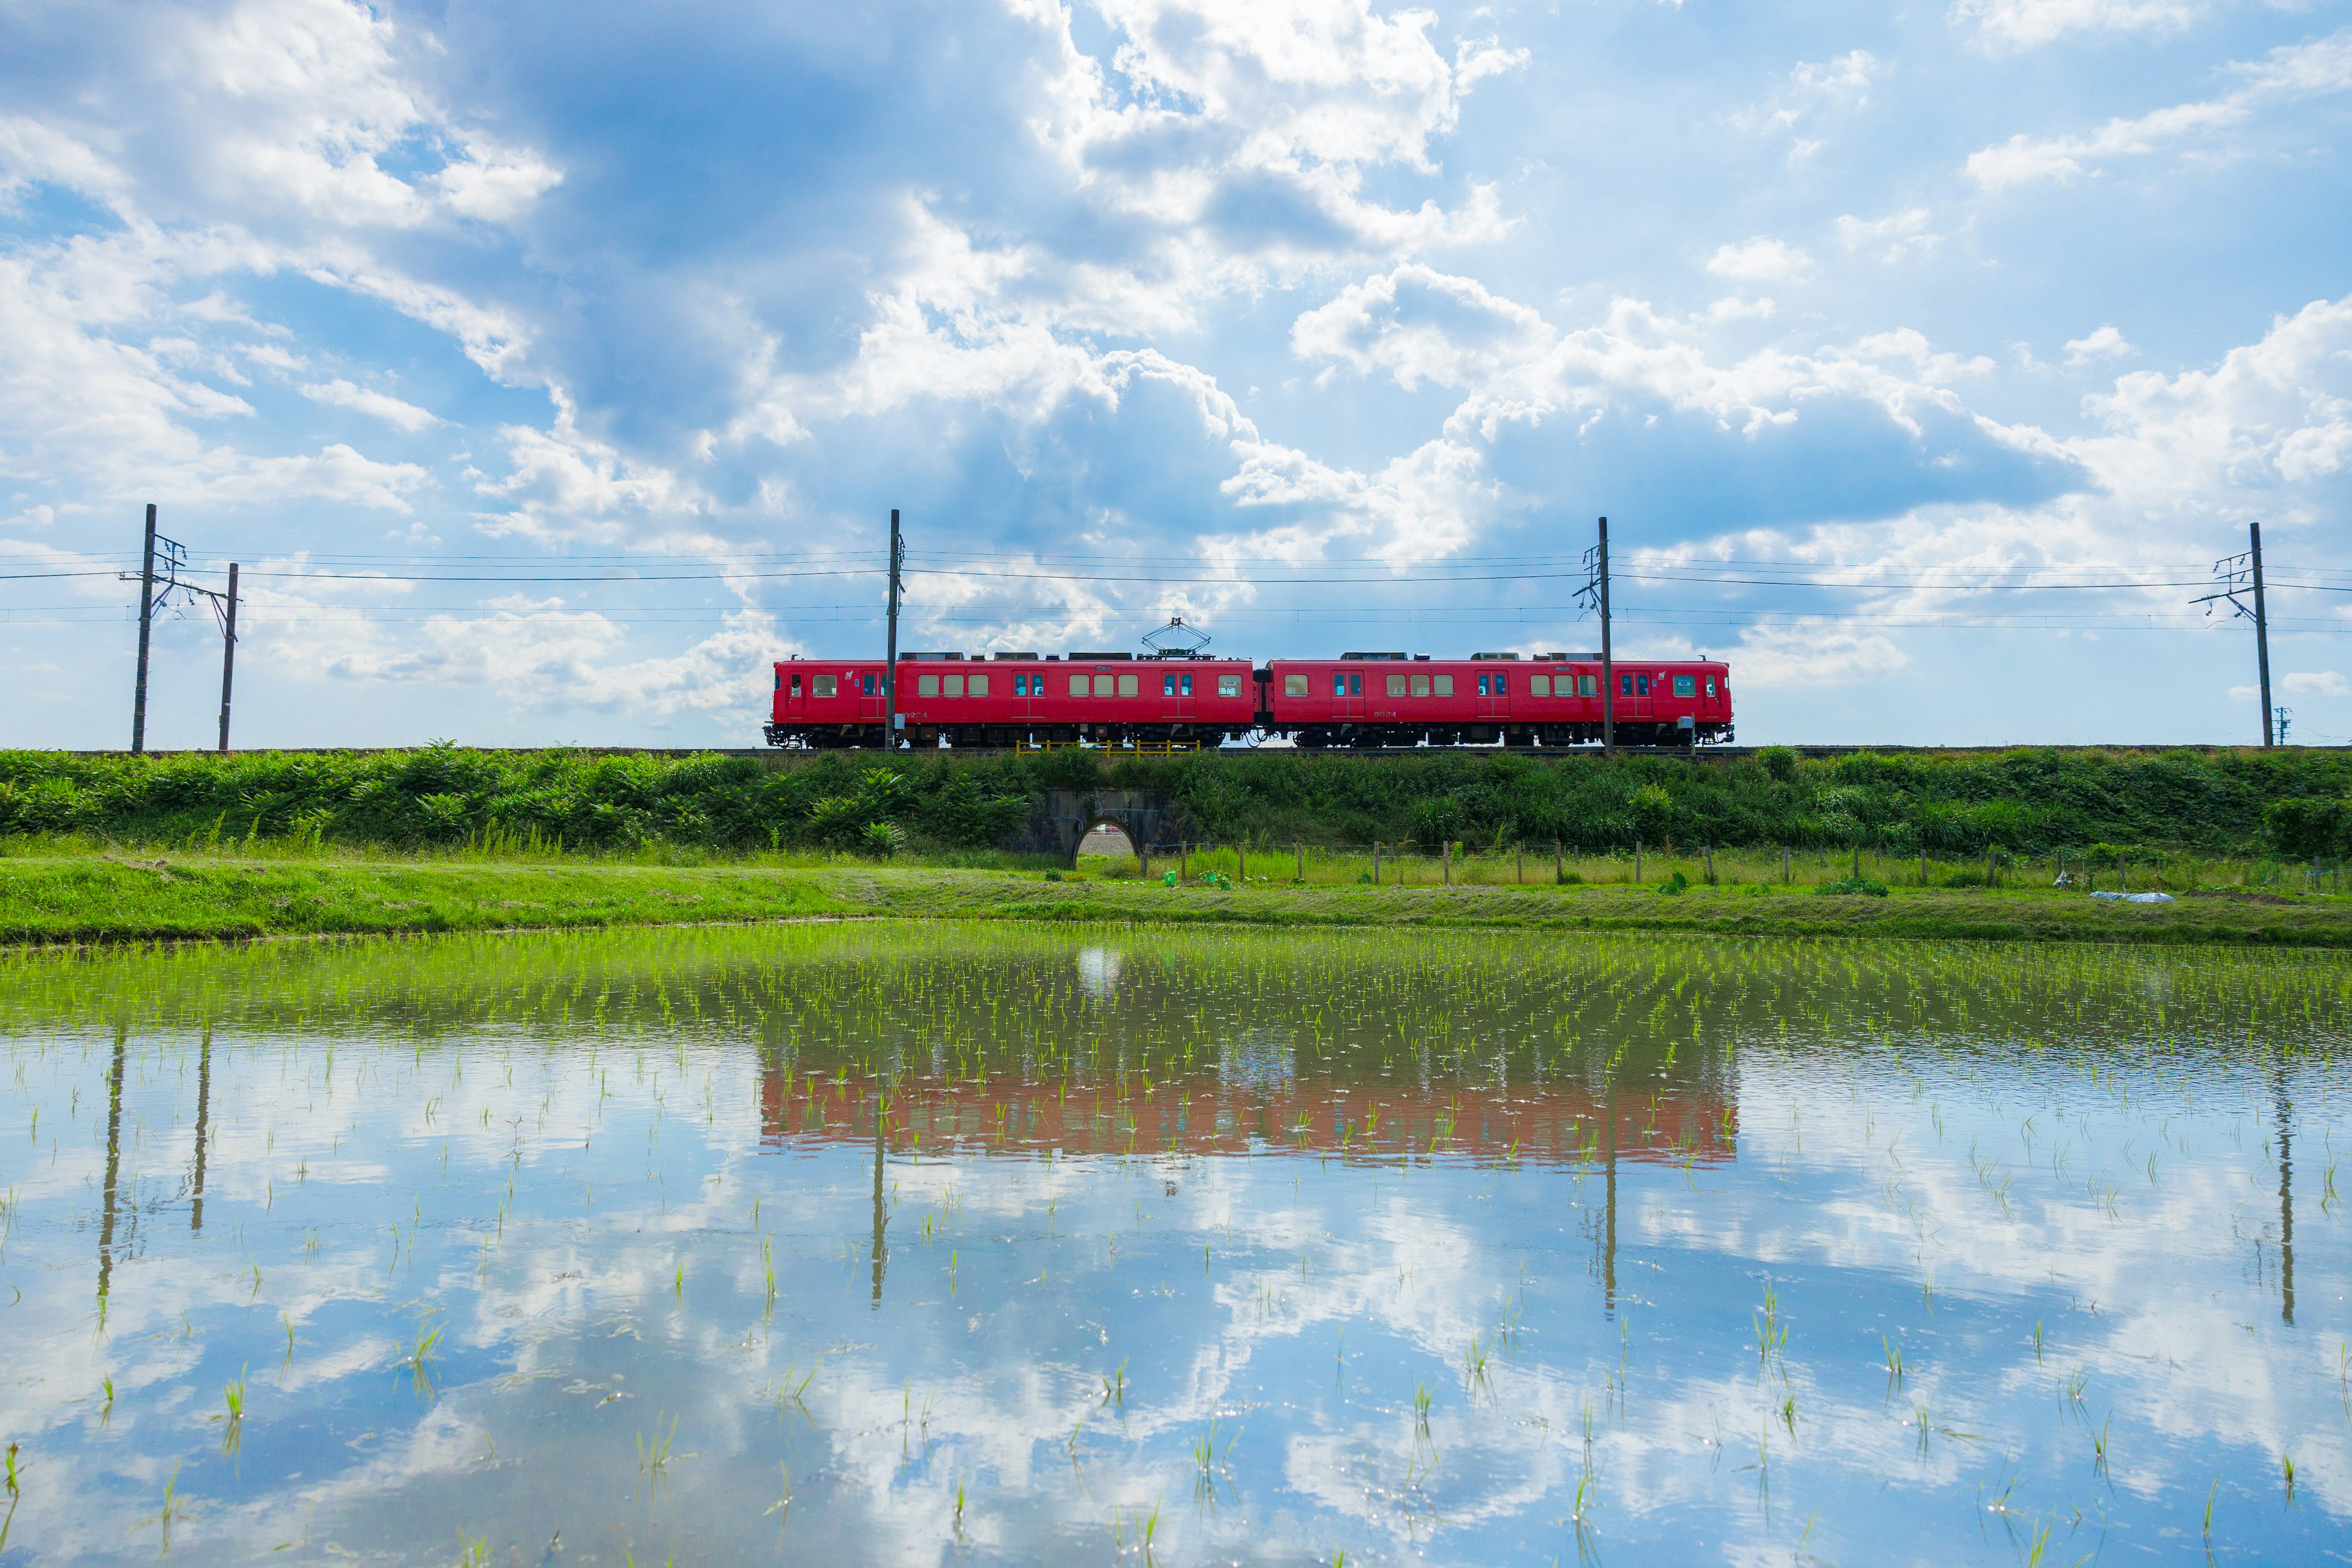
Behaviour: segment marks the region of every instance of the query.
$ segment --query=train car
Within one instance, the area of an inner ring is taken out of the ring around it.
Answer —
[[[1461,661],[1396,652],[1351,652],[1332,659],[1276,659],[1259,674],[1265,689],[1260,726],[1307,748],[1485,744],[1562,747],[1602,739],[1601,659],[1596,655],[1482,653]],[[1613,712],[1616,741],[1623,745],[1685,745],[1730,741],[1734,733],[1727,666],[1720,662],[1618,659],[1613,666],[1618,687]]]
[[[1258,704],[1255,672],[1249,661],[1174,654],[1078,651],[1058,656],[1027,652],[902,654],[897,689],[901,738],[916,747],[1011,745],[1024,742],[1096,741],[1113,744],[1137,740],[1215,744],[1257,728]],[[824,747],[882,745],[886,661],[799,659],[775,663],[772,718],[763,731],[772,745]]]

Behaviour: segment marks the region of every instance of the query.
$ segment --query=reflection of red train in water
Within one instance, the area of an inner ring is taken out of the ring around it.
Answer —
[[[1608,673],[1597,655],[1491,653],[1449,661],[1396,652],[1346,653],[1334,659],[1276,660],[1265,666],[1188,654],[1076,653],[1065,655],[929,653],[901,656],[896,698],[906,740],[918,746],[982,746],[1054,741],[1218,742],[1256,733],[1291,738],[1307,749],[1494,743],[1560,746],[1602,739],[1602,682],[1614,673],[1614,738],[1628,746],[1727,742],[1734,737],[1727,666],[1720,662],[1617,659]],[[775,745],[880,746],[885,715],[884,661],[800,659],[776,662],[769,742]]]
[[[1284,1150],[1381,1157],[1406,1152],[1559,1163],[1609,1154],[1638,1163],[1712,1164],[1736,1159],[1736,1110],[1717,1087],[1685,1086],[1643,1092],[1597,1093],[1586,1083],[1533,1084],[1504,1090],[1472,1085],[1405,1089],[1391,1084],[1307,1079],[1235,1085],[1206,1079],[1121,1089],[1108,1084],[1070,1087],[1014,1079],[923,1079],[902,1078],[888,1097],[881,1134],[896,1152],[1230,1154]],[[877,1135],[875,1082],[792,1072],[778,1067],[761,1073],[761,1112],[763,1142],[777,1147],[793,1142],[873,1142]]]

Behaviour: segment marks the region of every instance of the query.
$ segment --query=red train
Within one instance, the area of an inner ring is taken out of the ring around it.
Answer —
[[[903,738],[915,746],[1000,746],[1045,742],[1185,742],[1212,745],[1254,734],[1288,738],[1306,749],[1485,744],[1563,746],[1601,741],[1602,666],[1597,655],[1489,653],[1453,661],[1396,652],[1349,652],[1332,659],[1278,659],[1265,666],[1195,654],[1076,653],[909,653],[899,658],[898,692]],[[1718,661],[1616,660],[1615,736],[1621,745],[1654,746],[1730,742],[1734,732],[1727,666]],[[766,741],[776,746],[880,746],[884,726],[884,660],[779,660]]]

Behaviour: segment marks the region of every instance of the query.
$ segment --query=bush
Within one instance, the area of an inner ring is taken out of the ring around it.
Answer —
[[[1885,885],[1871,878],[1850,878],[1819,885],[1814,890],[1817,895],[1851,895],[1881,898],[1889,897],[1889,890]]]
[[[2279,800],[2264,810],[2263,822],[2271,840],[2281,852],[2300,858],[2334,857],[2352,853],[2352,802],[2303,797]]]
[[[1758,753],[1758,760],[1765,771],[1775,782],[1785,784],[1792,781],[1797,773],[1798,759],[1796,752],[1788,746],[1768,746]]]

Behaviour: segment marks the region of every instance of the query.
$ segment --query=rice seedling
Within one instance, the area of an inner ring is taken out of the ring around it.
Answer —
[[[672,1458],[672,1448],[679,1420],[675,1415],[667,1432],[661,1430],[657,1416],[649,1441],[647,1434],[640,1433],[635,1438],[639,1470],[642,1477],[654,1478],[665,1475]]]

